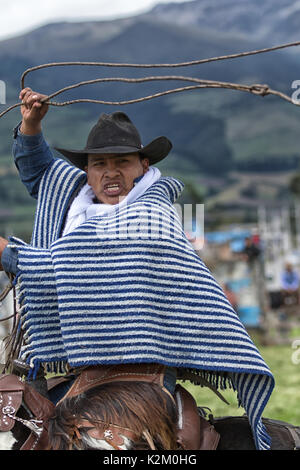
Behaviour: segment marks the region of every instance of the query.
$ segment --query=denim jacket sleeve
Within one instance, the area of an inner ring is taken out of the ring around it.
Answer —
[[[14,130],[13,156],[17,168],[22,182],[23,182],[29,193],[33,198],[37,199],[39,186],[42,176],[49,165],[53,162],[54,158],[48,145],[44,139],[42,133],[31,136],[24,135],[19,131],[20,123]],[[5,271],[16,275],[18,270],[17,266],[18,262],[18,258],[17,251],[7,246],[3,251],[1,258],[1,263]]]
[[[45,141],[42,133],[31,136],[22,134],[19,129],[20,123],[14,130],[14,134],[13,153],[15,164],[19,172],[20,178],[23,183],[32,197],[37,199],[39,186],[42,177],[46,169],[53,162],[54,157],[46,141]]]
[[[17,251],[13,248],[7,246],[3,251],[2,254],[1,259],[1,263],[5,272],[17,275],[18,271],[18,256]]]

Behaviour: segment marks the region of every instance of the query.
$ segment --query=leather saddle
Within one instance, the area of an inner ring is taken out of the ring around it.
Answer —
[[[29,436],[19,450],[46,450],[48,443],[48,429],[47,425],[49,418],[53,415],[55,407],[50,401],[36,391],[33,387],[29,385],[16,375],[12,374],[0,374],[0,432],[6,432],[11,431],[15,424],[16,420],[21,421],[25,426],[31,430]],[[29,411],[32,418],[28,419],[17,418],[17,413],[23,403]]]
[[[0,431],[10,431],[15,423],[17,413],[23,402],[34,418],[27,420],[20,420],[32,431],[20,450],[46,450],[48,446],[48,420],[55,412],[55,405],[15,374],[1,374],[0,379]],[[216,450],[220,437],[213,425],[200,415],[195,401],[191,394],[178,383],[175,389],[174,399],[178,410],[177,441],[181,449],[188,450]],[[74,396],[100,384],[118,380],[132,381],[137,380],[159,383],[163,383],[164,366],[139,364],[135,365],[125,364],[114,366],[94,366],[83,369],[78,376],[63,399],[67,397]],[[48,381],[48,387],[51,388],[68,379],[67,377],[56,377]]]
[[[220,439],[220,436],[212,424],[200,415],[195,400],[191,394],[184,388],[181,385],[177,384],[175,390],[175,396],[177,404],[178,413],[177,434],[177,441],[181,448],[185,450],[216,450]]]

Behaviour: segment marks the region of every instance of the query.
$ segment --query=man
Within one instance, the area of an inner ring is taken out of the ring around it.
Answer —
[[[292,263],[288,262],[286,262],[285,267],[281,275],[281,289],[284,291],[288,293],[292,293],[297,292],[299,288],[300,282],[299,276]]]
[[[246,237],[245,242],[245,246],[242,252],[244,256],[244,258],[249,264],[253,264],[258,258],[260,254],[260,250],[258,246],[254,243],[251,237]]]
[[[281,274],[280,278],[281,288],[281,292],[283,300],[286,305],[299,305],[299,293],[300,279],[298,273],[291,262],[286,262],[284,269]]]
[[[19,94],[23,102],[21,127],[15,131],[14,156],[22,180],[33,197],[39,198],[31,244],[12,238],[8,246],[2,239],[2,266],[17,275],[22,308],[21,323],[25,339],[20,358],[27,361],[34,374],[41,365],[53,371],[63,368],[75,370],[113,365],[140,365],[155,364],[163,368],[162,390],[173,397],[176,375],[199,383],[229,385],[237,390],[239,401],[248,414],[257,449],[268,449],[271,443],[259,418],[273,388],[273,377],[219,286],[186,239],[178,216],[173,205],[183,189],[183,184],[172,178],[162,177],[154,165],[167,156],[172,145],[166,137],[160,137],[143,147],[137,130],[126,114],[119,112],[101,116],[89,134],[85,148],[81,150],[56,149],[72,162],[74,166],[53,157],[41,133],[41,122],[48,108],[40,102],[43,96],[27,88]],[[52,400],[60,406],[74,391],[76,380],[64,396]]]

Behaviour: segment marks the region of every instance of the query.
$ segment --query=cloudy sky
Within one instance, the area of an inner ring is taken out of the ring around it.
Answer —
[[[38,26],[51,22],[62,20],[72,20],[105,19],[129,15],[139,13],[147,10],[159,3],[181,2],[189,0],[48,0],[44,1],[38,0],[13,0],[9,1],[5,0],[0,0],[0,16],[1,20],[0,35],[0,40],[28,31]]]

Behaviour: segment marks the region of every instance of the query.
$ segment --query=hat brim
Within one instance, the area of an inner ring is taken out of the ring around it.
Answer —
[[[125,154],[138,153],[145,158],[148,158],[150,165],[156,164],[167,156],[172,148],[172,143],[166,137],[162,136],[155,139],[146,146],[141,148],[126,146],[115,146],[91,149],[73,150],[64,149],[55,147],[55,149],[63,155],[74,165],[79,168],[84,170],[87,164],[87,160],[88,154],[102,154],[107,156],[117,154]]]

